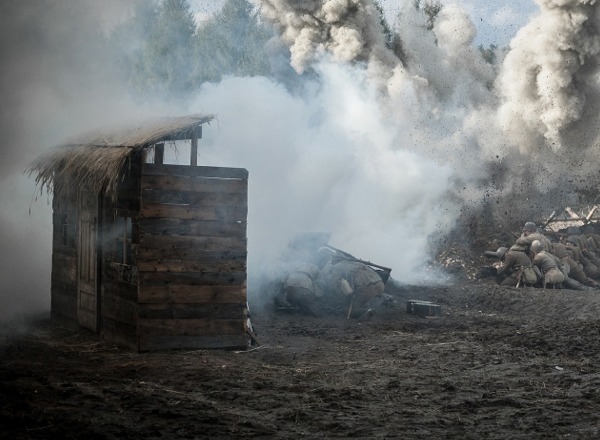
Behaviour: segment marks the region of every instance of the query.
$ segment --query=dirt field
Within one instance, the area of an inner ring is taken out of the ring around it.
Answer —
[[[34,320],[27,329],[3,328],[0,359],[0,421],[3,439],[80,439],[306,438],[523,439],[551,438],[596,439],[600,434],[600,292],[583,292],[501,288],[486,282],[467,283],[447,288],[402,288],[393,293],[395,302],[366,321],[273,314],[271,310],[255,310],[253,318],[262,346],[249,352],[205,351],[135,354],[101,341],[93,334],[43,319]],[[406,299],[429,299],[442,305],[442,317],[431,319],[406,314]]]

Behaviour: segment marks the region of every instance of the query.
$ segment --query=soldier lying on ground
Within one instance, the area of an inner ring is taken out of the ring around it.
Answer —
[[[337,257],[333,256],[331,260],[324,265],[320,272],[320,278],[323,282],[326,294],[322,299],[332,307],[343,305],[347,310],[347,316],[360,316],[368,311],[368,304],[377,296],[383,293],[385,285],[380,275],[372,268],[360,262]]]
[[[282,288],[274,301],[279,307],[292,306],[302,313],[318,316],[327,310],[343,313],[348,317],[362,316],[369,311],[369,305],[373,299],[383,294],[389,271],[386,275],[348,254],[330,247],[325,246],[318,251],[317,264],[307,263],[298,263],[285,277]]]

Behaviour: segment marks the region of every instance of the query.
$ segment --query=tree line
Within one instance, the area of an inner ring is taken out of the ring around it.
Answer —
[[[108,46],[116,56],[117,63],[133,94],[140,99],[151,97],[166,100],[184,100],[192,95],[204,82],[217,82],[225,75],[248,76],[260,75],[267,76],[273,75],[269,53],[266,49],[273,32],[270,26],[262,20],[257,9],[247,0],[226,0],[220,10],[200,24],[196,23],[188,0],[137,0],[132,16],[112,30],[107,39]],[[413,0],[413,6],[425,15],[427,27],[430,31],[441,8],[440,0]],[[380,16],[380,21],[388,46],[402,59],[401,43],[387,21],[382,7],[376,0],[375,4]],[[489,62],[494,62],[493,53],[496,47],[479,49]]]
[[[221,9],[204,22],[197,25],[187,0],[168,0],[156,1],[138,0],[131,18],[114,28],[107,40],[116,55],[118,64],[132,91],[138,97],[150,96],[168,100],[181,100],[189,96],[205,82],[218,81],[225,75],[268,75],[270,70],[268,55],[263,49],[272,35],[271,30],[260,19],[252,4],[245,0],[227,0]]]

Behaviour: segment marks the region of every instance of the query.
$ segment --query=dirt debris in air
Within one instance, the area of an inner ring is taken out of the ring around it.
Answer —
[[[271,309],[254,310],[253,318],[262,346],[246,352],[209,350],[136,354],[99,340],[96,335],[42,318],[32,320],[27,329],[19,331],[5,324],[0,351],[0,419],[2,439],[93,439],[238,438],[469,438],[473,439],[596,438],[600,435],[600,292],[501,288],[485,280],[448,287],[402,287],[390,292],[395,302],[381,309],[367,321],[274,314]],[[431,300],[443,306],[440,318],[423,318],[405,313],[408,299]]]

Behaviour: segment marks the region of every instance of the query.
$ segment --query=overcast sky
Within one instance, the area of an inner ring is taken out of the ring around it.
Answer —
[[[496,44],[500,46],[507,45],[518,30],[526,24],[532,16],[536,14],[539,10],[537,4],[532,0],[500,0],[496,1],[484,0],[459,0],[455,2],[462,4],[469,13],[473,21],[478,28],[478,35],[476,39],[476,44]],[[397,4],[400,0],[382,0],[382,3],[393,3]],[[448,0],[443,3],[449,3]]]
[[[475,41],[476,45],[482,44],[486,46],[493,44],[500,46],[507,46],[515,34],[539,9],[534,0],[441,0],[442,4],[457,3],[462,5],[468,12],[478,29],[478,34]],[[221,7],[225,0],[188,0],[199,23]],[[408,0],[379,0],[387,15],[390,25],[394,23],[394,18],[400,9],[400,5]]]

